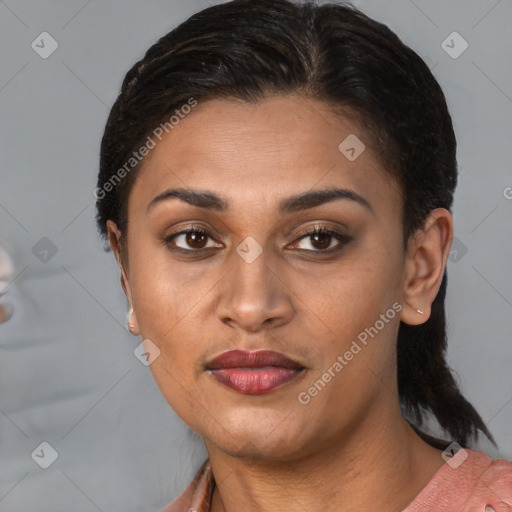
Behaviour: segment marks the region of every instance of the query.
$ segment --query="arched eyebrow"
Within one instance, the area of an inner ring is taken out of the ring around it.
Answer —
[[[292,196],[282,201],[279,206],[278,210],[281,215],[293,213],[313,208],[335,200],[343,199],[353,201],[361,205],[373,213],[375,213],[370,203],[365,198],[353,191],[345,189],[341,189],[331,188],[333,189],[315,190]]]
[[[278,207],[278,212],[281,216],[317,207],[324,204],[332,201],[341,199],[353,201],[361,205],[373,213],[375,213],[371,205],[365,198],[353,191],[345,189],[330,188],[332,189],[315,190],[291,196],[281,201]],[[151,200],[147,207],[146,212],[148,213],[158,204],[171,199],[179,199],[193,206],[219,212],[226,212],[229,208],[229,200],[210,191],[206,191],[178,188],[176,189],[168,189],[161,193]]]

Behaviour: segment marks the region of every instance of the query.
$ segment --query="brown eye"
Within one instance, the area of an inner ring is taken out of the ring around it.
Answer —
[[[315,228],[304,233],[299,239],[299,241],[310,239],[310,244],[314,249],[302,249],[314,252],[328,252],[335,251],[339,249],[351,239],[348,236],[324,227],[318,227],[320,228]],[[338,241],[332,248],[331,245],[334,240]]]
[[[163,241],[172,248],[190,252],[199,251],[206,248],[207,240],[211,238],[209,232],[200,228],[196,227],[181,231],[170,236]]]
[[[185,243],[194,248],[202,248],[206,245],[207,235],[196,231],[190,231],[185,236]]]
[[[319,234],[310,235],[311,241],[312,239],[312,244],[315,248],[320,249],[325,249],[329,248],[331,242],[333,237],[332,235],[323,233],[319,233]]]

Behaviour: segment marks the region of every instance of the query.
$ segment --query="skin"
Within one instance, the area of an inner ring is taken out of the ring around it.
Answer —
[[[426,321],[443,276],[453,236],[453,220],[447,209],[432,210],[423,228],[412,236],[403,251],[401,190],[376,157],[365,134],[355,121],[333,114],[326,103],[295,95],[272,96],[258,103],[212,100],[200,104],[149,153],[130,193],[128,205],[127,255],[120,250],[121,233],[113,221],[108,222],[109,241],[122,267],[121,284],[134,311],[130,318],[133,333],[154,342],[161,354],[149,367],[164,397],[180,417],[204,439],[217,485],[212,502],[212,511],[269,510],[346,511],[367,510],[400,511],[408,505],[444,463],[440,451],[422,441],[401,416],[398,400],[395,351],[399,320],[415,326]],[[204,362],[232,348],[276,350],[299,362],[307,369],[300,377],[268,394],[253,396],[238,393],[217,382],[204,368]],[[397,301],[403,308],[308,404],[299,403],[298,394],[309,389],[365,329],[373,325]],[[365,198],[371,209],[349,199],[337,199],[304,211],[278,216],[277,203],[291,195],[328,188],[348,189]],[[148,211],[148,203],[169,188],[208,190],[229,200],[229,207],[224,213],[203,209],[175,198],[160,202]],[[349,161],[337,147],[350,134],[355,134],[367,147],[354,161]],[[302,236],[303,230],[321,225],[352,238],[342,245],[335,238]],[[235,250],[250,235],[264,251],[249,264]],[[209,237],[196,239],[182,235],[165,245],[163,239],[193,224],[209,231]],[[190,251],[207,246],[201,257],[171,251],[177,246]],[[321,252],[338,245],[342,249],[327,256]]]

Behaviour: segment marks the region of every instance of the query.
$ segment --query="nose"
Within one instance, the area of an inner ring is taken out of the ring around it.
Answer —
[[[222,322],[230,326],[252,332],[256,332],[262,329],[281,326],[291,321],[295,313],[293,302],[293,294],[290,284],[286,282],[287,276],[279,268],[279,264],[276,259],[272,259],[267,252],[263,251],[254,260],[245,258],[237,253],[233,255],[231,269],[223,280],[218,292],[217,315]]]

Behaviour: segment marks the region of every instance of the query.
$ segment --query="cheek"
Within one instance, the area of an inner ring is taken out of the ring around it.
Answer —
[[[310,386],[324,375],[326,379],[332,379],[329,390],[316,400],[316,406],[323,407],[338,400],[335,395],[340,390],[350,389],[352,399],[364,402],[375,390],[381,380],[388,381],[392,377],[389,373],[394,366],[396,357],[395,343],[399,324],[401,263],[399,254],[383,249],[381,244],[375,243],[370,247],[357,252],[353,259],[338,267],[320,289],[307,279],[303,284],[303,294],[309,293],[310,302],[306,302],[322,320],[318,339],[317,358],[319,365],[308,381]],[[330,368],[336,377],[324,374]],[[338,414],[333,411],[325,411],[326,414]],[[310,315],[311,319],[316,315]]]
[[[316,263],[295,268],[283,262],[282,268],[276,269],[285,285],[280,292],[289,294],[288,301],[296,301],[296,309],[313,322],[328,335],[330,331],[346,338],[352,337],[372,323],[396,301],[400,277],[399,256],[386,248],[398,245],[393,243],[386,244],[372,235],[367,235],[357,248],[337,262],[329,265]],[[195,262],[173,261],[165,249],[148,240],[143,243],[139,238],[130,253],[130,278],[138,321],[142,336],[155,340],[158,345],[177,356],[181,345],[180,338],[185,338],[188,346],[193,345],[193,340],[205,338],[204,328],[208,321],[220,323],[218,319],[211,319],[215,302],[219,300],[217,285],[224,279],[230,280],[223,266],[208,267],[208,262]],[[220,287],[226,291],[226,282]]]
[[[303,295],[308,298],[305,303],[311,303],[314,309],[334,332],[349,336],[353,336],[376,321],[380,315],[385,313],[400,297],[401,268],[399,255],[373,246],[356,251],[354,255],[328,273],[329,278],[318,281],[318,276],[313,278],[305,278],[303,285]]]
[[[181,277],[177,266],[172,265],[169,257],[166,253],[166,249],[156,241],[152,240],[141,231],[141,235],[134,240],[130,250],[130,280],[138,322],[143,334],[151,335],[153,330],[162,331],[164,324],[168,331],[180,317],[184,315],[187,308],[187,295],[191,289]]]
[[[400,277],[400,260],[398,252],[391,249],[400,246],[391,233],[383,233],[368,233],[350,253],[331,264],[312,263],[294,267],[282,260],[280,268],[273,268],[283,282],[279,289],[296,310],[296,316],[287,329],[293,329],[301,325],[314,337],[319,360],[326,364],[334,352],[339,352],[364,330],[374,324],[397,300]],[[169,359],[169,363],[181,373],[178,363],[187,363],[187,368],[215,335],[215,329],[220,330],[222,326],[219,318],[215,316],[215,305],[221,298],[219,289],[227,293],[236,283],[229,283],[228,269],[221,265],[209,265],[207,261],[188,262],[173,260],[165,248],[141,234],[130,246],[130,279],[138,322],[142,338],[150,338]]]
[[[185,369],[191,368],[191,363],[197,363],[197,359],[205,344],[215,334],[206,328],[206,323],[211,321],[211,304],[216,292],[216,286],[224,274],[219,271],[208,272],[197,264],[172,261],[165,249],[159,248],[151,251],[135,250],[130,257],[131,282],[136,314],[141,337],[151,339],[159,348],[166,361],[166,367],[171,366],[174,374],[179,373],[185,375]]]

